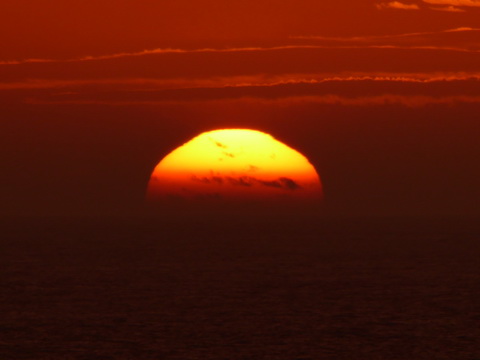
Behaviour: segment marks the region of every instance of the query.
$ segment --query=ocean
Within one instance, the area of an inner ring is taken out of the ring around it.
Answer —
[[[151,218],[19,218],[2,220],[2,236],[0,242],[0,360],[105,359],[228,359],[242,360],[399,359],[480,359],[480,230],[476,222],[456,219],[323,219],[315,221],[209,221],[173,221]]]

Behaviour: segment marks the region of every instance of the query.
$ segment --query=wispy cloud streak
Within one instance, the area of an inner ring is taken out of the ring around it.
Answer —
[[[430,10],[450,12],[466,12],[465,8],[475,8],[480,7],[480,0],[418,0],[415,4],[415,2],[406,3],[398,1],[392,1],[382,2],[375,4],[375,7],[380,10],[394,9],[395,10]],[[434,6],[428,6],[430,5],[436,5]]]
[[[463,7],[480,7],[480,0],[424,0],[422,1],[429,4],[440,5],[448,5],[458,7],[458,6]]]
[[[377,73],[373,74],[365,73],[356,73],[339,75],[325,74],[283,74],[275,76],[256,75],[223,77],[204,79],[187,79],[183,78],[173,79],[149,79],[141,78],[73,80],[47,80],[39,79],[20,82],[0,83],[0,90],[45,89],[81,89],[93,86],[97,88],[112,87],[118,90],[127,89],[136,89],[142,91],[205,88],[238,87],[269,87],[293,84],[320,84],[332,82],[357,82],[366,81],[416,83],[450,82],[457,81],[480,81],[480,73],[469,73],[458,72],[454,73]]]
[[[346,97],[338,95],[306,96],[296,96],[281,98],[268,99],[264,98],[246,97],[235,99],[220,100],[216,99],[210,101],[216,103],[220,102],[233,104],[246,102],[270,104],[274,103],[280,106],[286,106],[298,104],[313,104],[330,105],[355,106],[400,105],[410,107],[420,107],[430,105],[445,105],[463,103],[471,103],[480,104],[480,96],[463,96],[465,95],[439,97],[419,95],[400,95],[384,94],[386,95],[358,97]],[[152,106],[173,105],[182,104],[183,102],[168,100],[129,101],[79,100],[45,100],[32,98],[27,100],[27,104],[42,105],[95,105],[118,106]],[[205,103],[205,100],[200,103]]]
[[[293,36],[290,38],[297,39],[307,39],[323,40],[343,42],[352,41],[363,41],[382,40],[389,39],[404,38],[433,35],[453,33],[470,32],[480,32],[480,28],[464,27],[457,27],[459,28],[446,29],[446,30],[431,32],[413,32],[397,34],[385,35],[362,36],[346,37],[339,37],[311,36]]]
[[[139,57],[152,55],[171,54],[217,53],[261,52],[287,50],[314,49],[385,49],[426,50],[452,51],[459,52],[469,52],[478,53],[480,50],[458,46],[431,46],[427,45],[423,46],[419,45],[415,46],[406,45],[386,44],[339,45],[331,44],[292,44],[286,45],[259,47],[210,48],[188,49],[161,48],[145,50],[136,52],[125,52],[106,55],[94,56],[89,56],[67,59],[46,59],[35,58],[19,60],[0,61],[0,66],[7,66],[27,64],[50,63],[69,63],[111,60],[132,57]],[[431,35],[444,33],[461,32],[480,31],[479,28],[462,27],[438,32],[408,33],[392,35],[354,37],[347,37],[343,38],[337,37],[309,36],[291,36],[290,39],[305,40],[323,40],[337,42],[366,42],[370,41]]]
[[[93,56],[87,56],[78,58],[66,59],[27,59],[15,61],[1,61],[0,65],[16,65],[30,63],[65,63],[72,62],[95,61],[108,60],[120,58],[146,56],[146,55],[169,54],[209,53],[249,52],[270,51],[278,50],[299,49],[307,49],[324,48],[323,46],[313,45],[285,45],[284,46],[258,47],[221,48],[202,48],[196,49],[164,48],[150,49],[137,52],[126,52],[107,55]]]
[[[451,6],[447,6],[445,7],[430,7],[431,10],[438,11],[449,12],[458,13],[462,13],[466,11],[466,10],[457,7]]]
[[[409,10],[418,10],[420,9],[418,5],[416,4],[408,4],[396,1],[392,1],[390,2],[377,4],[376,7],[379,9],[390,9]]]

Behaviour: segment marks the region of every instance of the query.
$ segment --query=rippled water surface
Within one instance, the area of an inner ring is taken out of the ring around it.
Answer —
[[[0,293],[0,359],[293,359],[480,359],[480,317],[480,233],[475,226],[464,226],[456,222],[374,221],[324,221],[314,224],[226,224],[160,223],[152,220],[19,219],[2,221]]]

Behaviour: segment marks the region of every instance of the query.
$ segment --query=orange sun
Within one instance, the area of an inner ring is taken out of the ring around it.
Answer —
[[[168,154],[155,168],[150,179],[147,192],[147,199],[153,203],[187,200],[218,203],[227,202],[300,202],[319,201],[322,197],[322,186],[319,176],[306,157],[267,134],[259,131],[244,129],[223,129],[203,133]]]

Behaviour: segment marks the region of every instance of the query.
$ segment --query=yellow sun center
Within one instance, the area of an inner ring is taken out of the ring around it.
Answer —
[[[303,155],[268,135],[259,131],[244,129],[226,129],[205,132],[171,152],[155,167],[148,186],[147,199],[153,202],[178,199],[218,201],[286,200],[298,201],[319,200],[322,195],[322,187],[320,179],[314,168]]]

